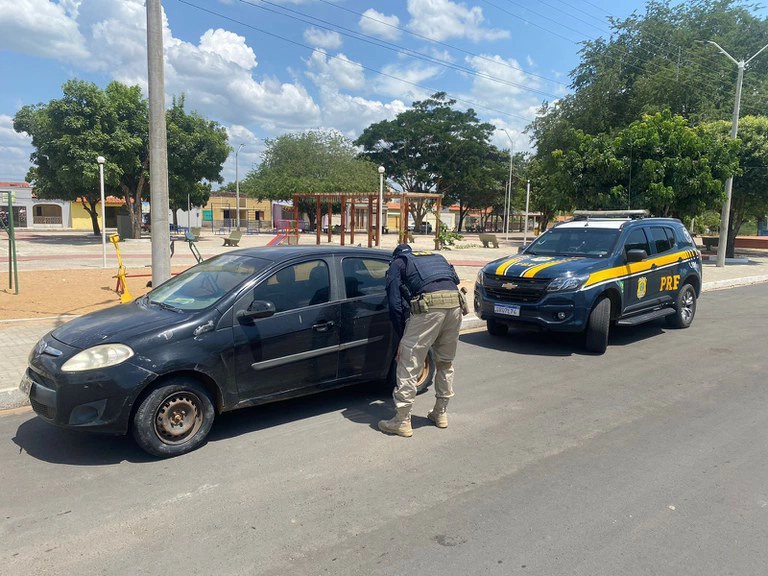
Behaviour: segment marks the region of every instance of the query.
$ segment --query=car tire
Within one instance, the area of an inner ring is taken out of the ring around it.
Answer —
[[[417,380],[417,395],[425,392],[433,383],[436,371],[436,366],[431,349],[428,353],[421,371]],[[397,368],[397,362],[393,359],[391,368],[386,381],[386,385],[387,391],[391,393],[397,384],[397,378],[396,374]]]
[[[675,306],[675,314],[666,316],[665,320],[670,327],[681,329],[688,328],[691,324],[695,315],[697,304],[696,293],[694,287],[690,284],[685,284],[678,293]]]
[[[508,332],[508,325],[502,322],[499,322],[493,319],[488,319],[486,322],[487,332],[492,336],[496,337],[500,337],[505,336]]]
[[[603,355],[607,348],[611,313],[611,302],[609,298],[605,297],[600,299],[590,313],[585,338],[585,347],[588,351]]]
[[[164,458],[178,456],[194,450],[204,442],[211,428],[215,415],[215,410],[209,394],[199,383],[187,378],[174,378],[150,391],[142,400],[133,418],[132,431],[133,436],[139,446],[151,455]]]

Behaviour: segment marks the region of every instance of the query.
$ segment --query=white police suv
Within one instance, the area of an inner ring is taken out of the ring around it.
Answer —
[[[702,283],[700,253],[684,225],[678,219],[645,217],[646,211],[618,212],[574,212],[574,219],[559,224],[542,234],[518,255],[499,259],[487,264],[478,275],[475,287],[474,308],[477,316],[486,321],[488,333],[495,336],[505,335],[509,327],[524,327],[566,332],[584,332],[587,351],[605,353],[610,325],[636,325],[664,317],[669,326],[686,329],[693,320]]]

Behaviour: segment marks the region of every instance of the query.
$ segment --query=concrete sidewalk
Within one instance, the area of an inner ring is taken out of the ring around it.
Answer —
[[[20,271],[83,268],[101,268],[103,259],[101,239],[81,232],[25,231],[17,234],[17,258]],[[17,388],[26,367],[29,352],[43,335],[73,317],[57,316],[47,318],[11,320],[0,321],[0,349],[2,353],[2,370],[0,374],[0,410],[28,405],[28,399]],[[476,234],[467,234],[454,248],[440,252],[455,266],[463,285],[471,292],[479,269],[487,262],[506,255],[516,254],[522,242],[522,234],[498,235],[499,249],[483,248]],[[715,267],[714,258],[705,256],[703,270],[704,292],[768,281],[768,251],[749,250],[744,252],[721,268]],[[133,269],[151,264],[151,241],[147,238],[120,242],[120,250],[124,262]],[[223,236],[204,231],[197,246],[204,258],[232,250],[223,246]],[[172,265],[193,266],[196,262],[184,241],[177,241]],[[270,234],[255,234],[242,236],[240,247],[264,246],[274,237]],[[8,260],[7,245],[0,242],[0,279],[7,281]],[[462,331],[485,327],[485,323],[471,313],[463,318]],[[412,244],[417,249],[428,250],[434,247],[432,236],[417,236]],[[383,235],[381,249],[391,252],[398,241],[396,235]],[[107,245],[107,268],[118,268],[114,247]],[[301,244],[315,244],[315,235],[303,234],[300,240]],[[367,246],[367,236],[356,235],[354,245]],[[327,235],[322,235],[321,244],[327,243]],[[339,237],[334,235],[334,243],[339,243]]]

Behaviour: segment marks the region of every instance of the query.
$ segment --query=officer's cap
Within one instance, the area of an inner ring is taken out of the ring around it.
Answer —
[[[412,248],[407,244],[399,244],[394,250],[392,255],[394,256],[392,257],[398,257],[398,256],[403,254],[412,252]]]

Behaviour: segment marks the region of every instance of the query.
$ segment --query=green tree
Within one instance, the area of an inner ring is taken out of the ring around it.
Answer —
[[[167,113],[167,132],[169,183],[169,206],[173,213],[174,224],[177,224],[177,209],[186,210],[188,204],[195,206],[204,206],[209,200],[211,189],[211,182],[222,182],[221,169],[231,150],[228,144],[228,136],[225,129],[215,122],[207,120],[196,112],[188,113],[184,110],[185,98],[173,98],[172,106]]]
[[[105,194],[122,196],[128,208],[134,234],[139,235],[141,222],[141,200],[149,197],[148,107],[139,87],[110,82],[103,91],[91,82],[72,80],[62,85],[63,97],[47,103],[24,107],[14,116],[14,129],[31,135],[34,149],[31,159],[33,165],[27,175],[27,181],[34,183],[36,194],[44,198],[54,198],[81,202],[91,217],[94,234],[100,234],[97,206],[100,196],[97,156],[104,156]],[[187,192],[203,203],[210,187],[200,180],[220,181],[220,171],[228,152],[225,132],[214,123],[206,121],[196,114],[185,114],[182,97],[168,113],[169,167],[169,180],[174,191],[170,196],[171,207],[186,207]]]
[[[764,116],[746,116],[739,119],[738,144],[739,171],[734,178],[733,184],[726,256],[733,257],[736,237],[744,223],[753,218],[764,218],[768,211],[768,118]],[[731,122],[721,121],[704,127],[722,139],[730,139]]]
[[[273,139],[267,139],[262,161],[256,169],[250,172],[240,184],[241,193],[261,199],[288,200],[298,193],[314,194],[347,192],[354,193],[378,193],[379,179],[377,166],[370,161],[358,158],[356,149],[349,139],[335,131],[308,131],[303,133],[285,134]],[[299,200],[299,209],[307,214],[311,224],[315,224],[315,203],[309,198]]]
[[[467,199],[472,192],[485,195],[489,189],[502,190],[504,177],[496,168],[496,163],[503,167],[503,156],[488,143],[495,128],[490,124],[480,122],[474,110],[459,111],[453,108],[455,100],[448,99],[444,93],[440,92],[423,101],[415,102],[412,107],[391,120],[375,123],[365,129],[355,143],[363,148],[362,156],[387,169],[387,177],[405,191],[416,193],[443,193],[445,204]],[[434,202],[418,199],[410,203],[409,212],[413,215],[416,226],[421,225],[423,218],[432,207]]]

